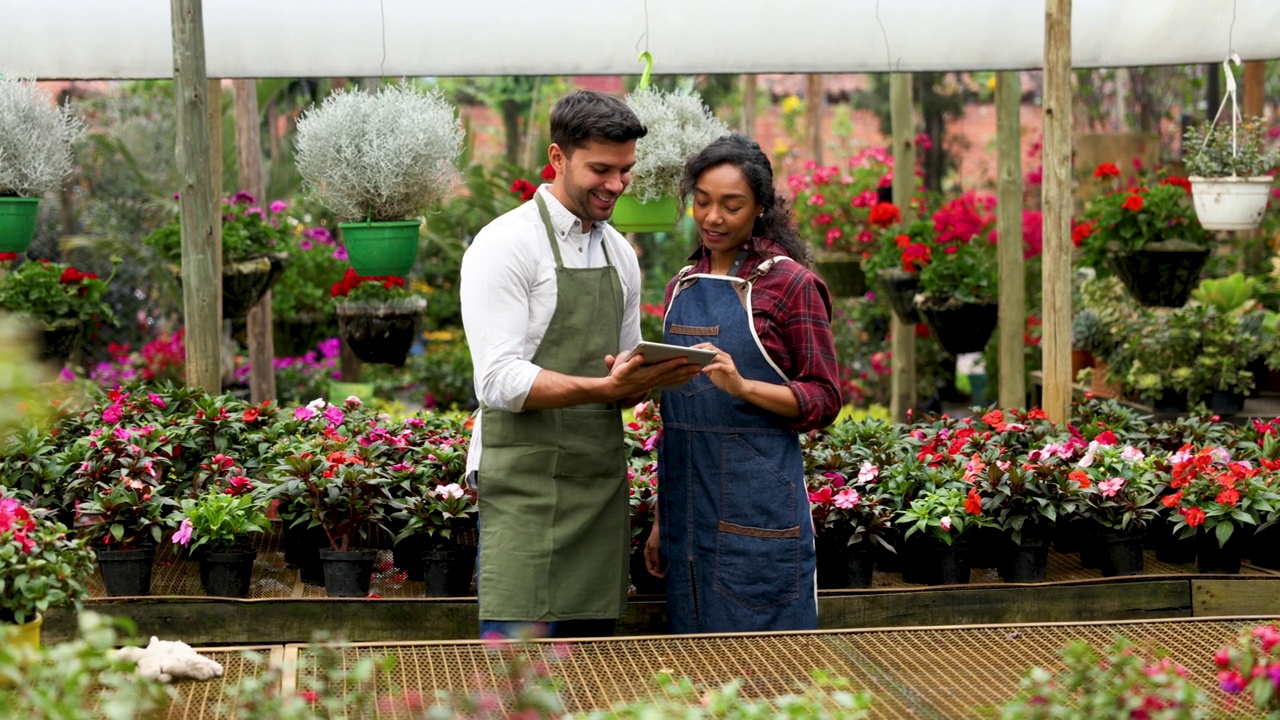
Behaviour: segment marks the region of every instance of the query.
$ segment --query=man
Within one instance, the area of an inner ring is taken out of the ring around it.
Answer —
[[[540,187],[533,199],[483,228],[464,255],[461,273],[462,312],[482,410],[473,434],[467,472],[476,472],[480,499],[479,596],[482,635],[509,636],[536,622],[535,632],[553,637],[609,636],[625,606],[628,581],[629,512],[621,407],[641,400],[653,387],[683,384],[699,373],[698,366],[682,358],[648,366],[627,351],[641,339],[639,325],[640,274],[636,257],[621,235],[606,224],[618,197],[629,184],[636,142],[647,130],[621,100],[601,93],[579,91],[562,98],[552,110],[549,160],[556,173],[553,183]]]

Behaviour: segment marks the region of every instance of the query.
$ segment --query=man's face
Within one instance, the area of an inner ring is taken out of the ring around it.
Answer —
[[[618,197],[631,182],[631,169],[635,162],[635,140],[623,142],[593,141],[567,154],[556,144],[550,145],[549,158],[557,173],[552,185],[552,191],[565,208],[581,219],[585,231],[590,231],[593,222],[609,220]]]

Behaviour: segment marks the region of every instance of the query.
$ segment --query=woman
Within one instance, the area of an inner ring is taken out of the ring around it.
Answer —
[[[710,349],[718,354],[698,378],[661,394],[663,433],[659,445],[659,512],[645,549],[648,570],[659,577],[660,559],[665,561],[668,622],[673,633],[814,629],[817,625],[814,536],[797,433],[830,425],[841,408],[827,288],[807,267],[810,258],[794,227],[789,209],[776,192],[769,160],[757,143],[737,133],[716,140],[687,163],[681,192],[691,199],[700,242],[688,266],[668,284],[664,342]]]

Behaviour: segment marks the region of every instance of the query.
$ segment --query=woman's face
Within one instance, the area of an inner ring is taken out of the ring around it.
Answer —
[[[737,166],[730,164],[721,164],[705,170],[697,179],[693,191],[693,213],[702,243],[714,254],[736,253],[738,248],[751,237],[754,222],[764,209],[757,201],[744,174]]]

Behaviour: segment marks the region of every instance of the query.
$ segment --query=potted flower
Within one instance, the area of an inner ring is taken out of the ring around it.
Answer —
[[[455,482],[433,486],[416,485],[413,492],[390,502],[394,512],[389,517],[405,522],[403,528],[395,537],[397,543],[412,538],[419,538],[421,572],[426,586],[425,595],[429,597],[467,596],[475,570],[476,548],[461,545],[458,540],[460,534],[476,528],[477,496],[475,489],[462,486]]]
[[[270,522],[258,499],[252,492],[252,484],[240,476],[242,482],[222,489],[215,486],[196,499],[184,499],[179,510],[170,518],[180,526],[171,539],[173,543],[181,545],[191,552],[204,550],[198,554],[202,586],[209,596],[248,598],[253,564],[258,553],[250,541],[250,535],[265,532]]]
[[[919,291],[919,271],[928,265],[932,254],[935,234],[932,220],[918,219],[905,226],[891,226],[883,229],[863,253],[862,267],[866,274],[875,278],[893,311],[903,322],[912,324],[920,322],[920,316],[915,304],[915,297]],[[880,206],[881,216],[896,223],[897,208],[887,202]]]
[[[75,526],[85,529],[96,553],[108,594],[114,596],[149,595],[152,564],[157,544],[168,526],[168,514],[175,504],[162,483],[169,463],[162,450],[167,440],[155,426],[133,427],[116,425],[96,428],[89,436],[80,438],[70,451],[82,459],[80,465],[73,470],[67,491],[76,509]]]
[[[113,309],[104,299],[109,279],[103,281],[96,274],[83,272],[69,265],[44,261],[27,261],[12,269],[9,264],[18,259],[18,253],[0,253],[0,309],[27,316],[39,326],[41,342],[41,357],[64,361],[72,355],[79,346],[86,327],[92,322],[117,323]]]
[[[874,271],[897,266],[892,262],[884,267],[866,267],[865,260],[874,247],[876,234],[883,228],[901,220],[900,210],[891,203],[893,158],[885,146],[867,147],[852,155],[843,165],[819,166],[813,161],[806,162],[803,172],[790,175],[787,180],[791,193],[792,209],[802,235],[809,237],[813,244],[816,270],[826,283],[833,296],[852,297],[862,294],[865,288],[865,275],[872,275]]]
[[[1064,492],[1065,474],[1061,468],[1077,449],[1076,444],[1052,442],[1030,452],[1025,463],[1013,463],[1002,459],[1002,452],[974,454],[967,465],[968,477],[986,513],[1006,537],[1007,555],[1001,566],[1003,576],[1010,582],[1043,582],[1047,568],[1048,551],[1054,529],[1060,518],[1064,522],[1078,510],[1078,501],[1074,493]]]
[[[60,105],[29,80],[0,76],[0,157],[5,159],[0,165],[0,252],[25,252],[34,235],[39,201],[43,195],[59,187],[73,167],[72,145],[86,132],[83,122],[71,112],[70,105]]]
[[[1183,305],[1199,281],[1199,273],[1207,260],[1212,236],[1195,217],[1189,198],[1191,187],[1185,178],[1174,176],[1161,177],[1141,176],[1132,180],[1133,185],[1121,186],[1119,168],[1111,163],[1101,163],[1093,174],[1106,184],[1107,190],[1087,203],[1085,217],[1073,230],[1073,241],[1082,248],[1084,263],[1098,269],[1113,269],[1134,297],[1144,305],[1176,307]]]
[[[265,211],[249,193],[241,191],[221,200],[222,216],[222,235],[223,317],[229,319],[244,318],[257,303],[284,270],[287,256],[284,252],[284,231],[281,226],[288,205],[282,201],[272,202]],[[172,272],[180,276],[182,259],[180,222],[176,220],[156,230],[144,239],[169,265]]]
[[[1169,457],[1171,477],[1169,488],[1175,491],[1161,500],[1166,506],[1176,511],[1172,518],[1173,531],[1182,537],[1195,539],[1198,567],[1201,572],[1238,573],[1244,549],[1253,529],[1274,523],[1280,516],[1280,493],[1276,492],[1270,470],[1263,465],[1234,459],[1226,448],[1207,446],[1198,448],[1188,445]]]
[[[383,363],[402,366],[409,351],[421,328],[427,301],[407,288],[404,279],[397,276],[383,276],[371,277],[358,275],[354,268],[349,268],[343,279],[331,288],[331,294],[336,300],[339,333],[360,359],[370,363]]]
[[[912,547],[910,554],[903,560],[904,564],[911,562],[923,564],[918,570],[928,584],[965,584],[969,582],[970,561],[961,541],[968,532],[994,524],[992,519],[984,513],[979,496],[973,487],[966,490],[954,483],[949,483],[923,493],[897,514],[893,522],[903,529],[903,537]]]
[[[1203,227],[1209,230],[1252,230],[1258,227],[1266,210],[1273,180],[1271,176],[1280,157],[1280,152],[1268,145],[1267,128],[1261,118],[1247,117],[1237,123],[1234,117],[1229,133],[1225,126],[1216,128],[1213,122],[1207,121],[1188,127],[1184,137],[1184,157],[1196,215]]]
[[[1109,444],[1096,440],[1090,442],[1085,451],[1066,476],[1066,490],[1080,493],[1083,516],[1094,522],[1101,570],[1104,577],[1142,574],[1144,565],[1143,544],[1146,527],[1157,515],[1162,476],[1142,450],[1132,445],[1122,445],[1112,436],[1105,437]]]
[[[272,288],[272,308],[276,354],[280,357],[299,357],[316,350],[320,342],[338,335],[333,308],[332,286],[342,281],[348,262],[347,250],[338,244],[328,228],[322,225],[305,227],[300,224],[290,228],[283,243],[288,259],[286,268]]]
[[[463,130],[454,108],[439,91],[424,92],[410,83],[385,85],[376,93],[340,90],[328,96],[321,105],[305,112],[297,122],[297,168],[319,202],[338,216],[349,220],[338,226],[353,268],[363,276],[404,276],[412,269],[417,253],[421,211],[441,199],[451,186],[455,173],[453,165],[462,150]]]
[[[0,495],[0,632],[17,625],[17,643],[38,647],[43,613],[50,607],[78,601],[88,594],[87,582],[92,573],[93,556],[83,539],[69,536],[66,527],[30,509],[14,498]]]
[[[669,92],[642,85],[626,97],[626,102],[647,130],[647,134],[636,142],[636,162],[632,169],[632,181],[626,190],[617,200],[610,223],[621,232],[666,232],[674,228],[680,212],[679,194],[686,161],[718,138],[729,133],[728,128],[712,114],[695,91],[686,89]]]
[[[986,231],[994,225],[994,197],[971,192],[944,204],[934,216],[935,235],[932,245],[925,249],[923,258],[908,253],[920,252],[913,243],[902,247],[904,264],[912,258],[919,269],[919,292],[915,299],[920,315],[946,351],[952,355],[983,351],[998,322],[998,267],[995,244]]]
[[[807,481],[811,514],[815,525],[818,560],[818,587],[823,588],[869,588],[872,584],[875,563],[876,543],[889,552],[897,552],[887,541],[885,536],[892,523],[893,509],[878,484],[879,467],[867,459],[847,478],[845,474],[828,471],[816,476],[810,475]]]

